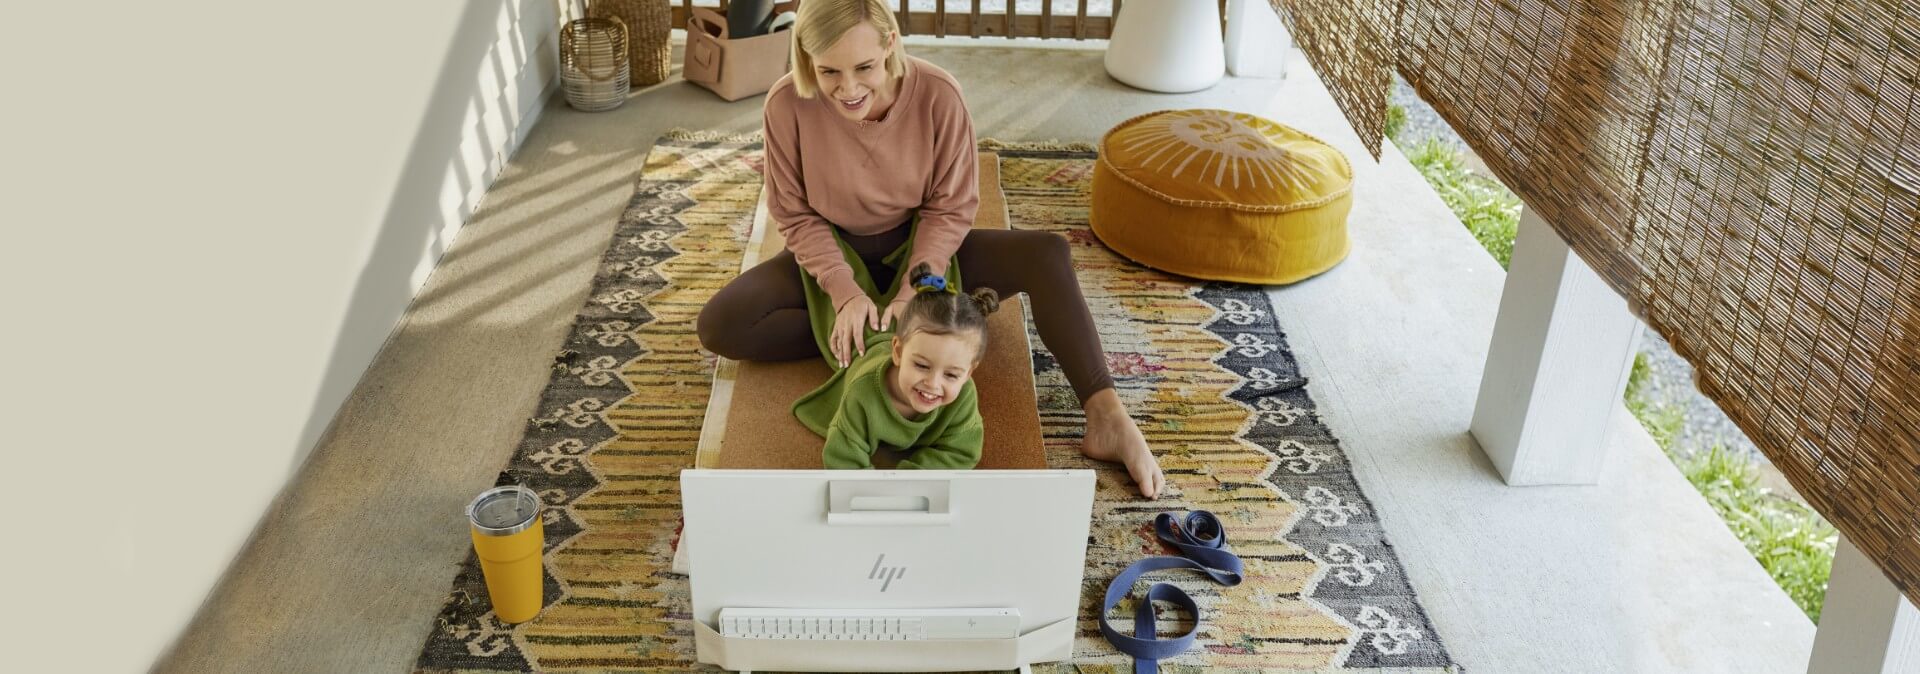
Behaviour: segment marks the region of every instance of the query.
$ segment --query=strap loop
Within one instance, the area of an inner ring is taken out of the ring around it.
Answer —
[[[1206,510],[1189,512],[1181,521],[1168,512],[1157,515],[1154,524],[1157,537],[1180,551],[1183,556],[1153,556],[1136,561],[1117,575],[1107,588],[1100,615],[1100,631],[1119,651],[1135,657],[1135,674],[1151,674],[1157,671],[1157,661],[1183,653],[1194,645],[1201,621],[1197,604],[1183,589],[1167,583],[1156,583],[1149,588],[1146,599],[1136,606],[1133,636],[1122,633],[1106,621],[1106,614],[1128,595],[1135,581],[1146,572],[1165,569],[1186,568],[1199,570],[1221,585],[1234,586],[1242,582],[1243,561],[1227,549],[1227,536],[1218,518]],[[1166,639],[1158,639],[1155,631],[1153,601],[1164,601],[1180,606],[1194,615],[1194,627],[1184,634]]]

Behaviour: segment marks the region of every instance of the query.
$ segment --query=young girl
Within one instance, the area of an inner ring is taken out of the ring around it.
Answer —
[[[824,437],[823,461],[826,468],[873,468],[871,456],[881,445],[911,453],[898,463],[898,469],[968,469],[980,461],[983,431],[971,374],[987,348],[987,316],[998,308],[998,296],[991,288],[959,293],[958,283],[932,273],[924,262],[910,273],[915,293],[906,305],[892,333],[875,332],[866,337],[866,351],[839,370],[824,385],[794,403],[793,412],[809,429]]]

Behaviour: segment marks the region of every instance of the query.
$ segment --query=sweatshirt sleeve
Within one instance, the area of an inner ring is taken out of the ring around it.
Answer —
[[[854,297],[862,293],[830,230],[833,225],[815,211],[808,203],[800,158],[798,118],[790,96],[775,95],[782,91],[776,87],[775,94],[769,94],[763,109],[763,120],[765,193],[769,215],[785,238],[786,246],[794,255],[799,266],[815,278],[829,295],[836,310]]]
[[[868,432],[864,410],[860,409],[855,396],[847,396],[828,428],[823,449],[823,466],[829,469],[873,469],[871,457],[876,447],[872,434]]]
[[[950,260],[973,226],[979,203],[978,170],[973,122],[957,87],[945,81],[929,78],[925,84],[935,86],[946,85],[932,107],[935,137],[933,163],[934,167],[925,199],[918,212],[920,219],[909,261],[902,269],[911,269],[920,262],[928,263],[935,274],[945,274]],[[910,284],[902,283],[896,300],[911,297],[913,290]]]

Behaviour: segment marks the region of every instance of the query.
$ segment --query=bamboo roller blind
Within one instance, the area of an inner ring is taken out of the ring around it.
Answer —
[[[1271,0],[1369,148],[1377,156],[1392,74],[1397,70],[1504,180],[1696,368],[1699,386],[1749,435],[1800,492],[1916,602],[1920,602],[1920,77],[1920,11],[1898,0],[1657,0],[1637,2],[1517,0]]]

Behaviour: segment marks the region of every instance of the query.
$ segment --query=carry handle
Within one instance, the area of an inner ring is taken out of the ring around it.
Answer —
[[[705,34],[720,40],[730,39],[727,25],[722,16],[712,9],[701,7],[694,7],[692,12],[687,19],[689,32],[696,29]]]
[[[924,496],[853,496],[850,500],[850,512],[914,512],[923,513],[930,512],[930,500]]]
[[[829,482],[829,498],[827,522],[831,526],[945,526],[951,524],[953,515],[950,498],[950,480],[836,480]]]
[[[619,75],[619,63],[628,59],[631,52],[631,45],[632,35],[624,21],[618,16],[610,14],[604,18],[612,21],[619,27],[623,49],[621,53],[616,55],[615,67],[608,70],[605,76],[600,76],[585,68],[580,69],[592,80],[597,81],[611,80]]]
[[[696,7],[687,19],[686,55],[683,64],[683,76],[687,81],[713,83],[719,82],[722,62],[725,56],[720,42],[726,39],[727,27],[718,14],[709,9]]]
[[[628,61],[632,52],[633,35],[624,21],[616,15],[609,14],[605,17],[591,17],[591,8],[582,0],[576,0],[571,4],[575,9],[575,17],[567,22],[565,29],[573,35],[572,41],[576,43],[584,38],[585,26],[589,19],[603,18],[609,19],[618,26],[621,37],[622,53],[616,56],[615,66],[603,75],[596,74],[592,69],[576,64],[578,70],[590,80],[598,82],[610,80],[618,76],[620,62]],[[563,58],[573,58],[568,54],[562,54]],[[563,52],[567,43],[563,41]]]

